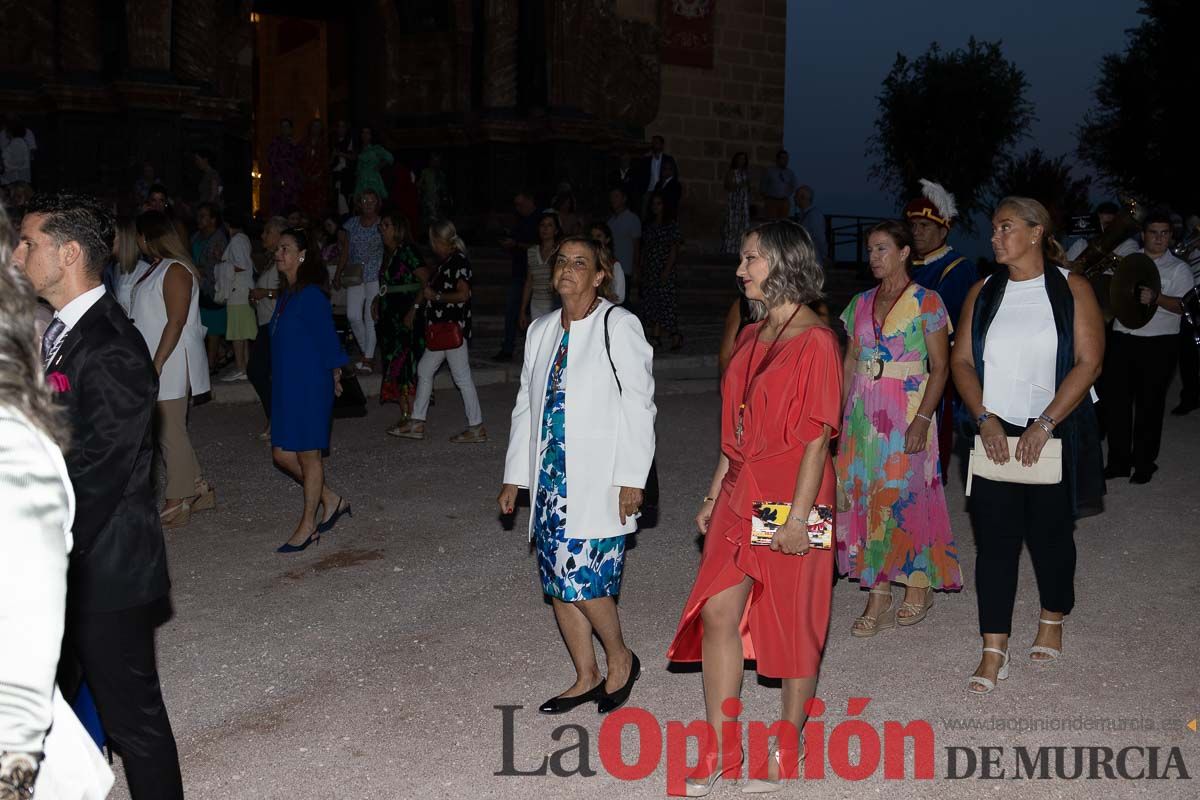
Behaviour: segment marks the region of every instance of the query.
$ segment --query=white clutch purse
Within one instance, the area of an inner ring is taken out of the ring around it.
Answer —
[[[1026,467],[1014,458],[1018,437],[1007,437],[1010,459],[1003,465],[997,464],[988,458],[983,446],[981,437],[976,435],[973,449],[969,456],[966,484],[966,496],[970,496],[973,476],[1001,482],[1017,483],[1035,485],[1050,485],[1060,483],[1062,479],[1062,440],[1055,438],[1048,440],[1043,448],[1038,461],[1030,467]]]

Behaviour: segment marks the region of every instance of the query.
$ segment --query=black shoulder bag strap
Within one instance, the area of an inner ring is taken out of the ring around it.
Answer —
[[[623,393],[622,385],[621,383],[611,355],[610,337],[608,325],[609,318],[617,306],[613,305],[605,313],[603,322],[604,332],[604,341],[606,354],[610,363],[610,367],[617,385],[619,393]]]

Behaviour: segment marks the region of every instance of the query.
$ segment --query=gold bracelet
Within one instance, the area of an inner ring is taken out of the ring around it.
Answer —
[[[715,503],[716,498],[709,496],[705,496],[702,501],[702,503],[713,502]]]

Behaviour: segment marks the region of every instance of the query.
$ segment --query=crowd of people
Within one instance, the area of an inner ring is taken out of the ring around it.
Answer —
[[[1028,657],[1036,665],[1061,657],[1064,624],[1074,605],[1076,519],[1101,510],[1106,478],[1148,483],[1156,469],[1167,388],[1188,339],[1180,323],[1195,277],[1171,247],[1172,219],[1157,210],[1141,219],[1141,238],[1118,248],[1153,260],[1162,288],[1140,287],[1139,300],[1155,310],[1142,328],[1106,323],[1091,284],[1073,272],[1045,207],[1033,198],[1005,197],[990,220],[998,272],[984,278],[948,242],[957,212],[952,194],[929,180],[898,219],[876,224],[866,240],[875,286],[855,296],[838,317],[848,339],[844,350],[821,298],[828,263],[822,218],[782,152],[759,186],[771,220],[751,226],[749,159],[735,155],[726,180],[731,205],[722,240],[737,249],[740,298],[731,308],[722,349],[721,428],[716,467],[694,522],[704,538],[703,558],[666,657],[703,664],[705,713],[714,733],[683,793],[699,797],[742,769],[741,743],[721,740],[741,691],[743,658],[755,658],[760,675],[782,679],[780,717],[788,731],[751,770],[747,791],[773,791],[798,774],[804,755],[798,737],[813,697],[827,633],[835,571],[858,583],[867,600],[848,633],[864,638],[927,619],[936,595],[965,585],[945,493],[949,454],[957,449],[968,472],[982,654],[966,690],[986,695],[1008,676],[1020,549],[1032,552],[1041,609]],[[189,408],[204,400],[214,379],[251,381],[263,406],[274,465],[304,488],[298,521],[277,552],[303,552],[352,512],[351,500],[330,487],[325,464],[335,403],[355,374],[381,373],[380,401],[400,407],[391,437],[425,439],[435,374],[447,362],[467,418],[456,445],[489,441],[470,365],[473,271],[439,163],[389,188],[382,169],[395,160],[371,135],[339,123],[329,152],[317,122],[298,144],[286,120],[268,155],[273,215],[260,227],[225,203],[210,153],[195,153],[199,200],[183,215],[148,167],[134,190],[145,193],[137,215],[118,217],[97,202],[69,194],[24,196],[14,237],[1,209],[0,423],[23,458],[0,460],[39,477],[40,495],[19,496],[11,469],[0,474],[15,525],[0,526],[0,553],[32,554],[45,584],[48,632],[64,640],[63,655],[23,661],[17,677],[33,700],[0,719],[0,753],[25,756],[0,762],[0,780],[32,781],[57,691],[72,700],[86,682],[109,740],[123,755],[133,797],[182,797],[178,758],[157,675],[153,637],[169,593],[163,532],[218,504],[188,435]],[[551,715],[594,702],[603,714],[627,702],[642,671],[617,613],[629,534],[637,529],[655,459],[654,351],[683,346],[676,308],[683,190],[675,161],[655,136],[649,154],[610,175],[610,217],[585,223],[567,186],[543,209],[527,189],[514,195],[516,222],[502,242],[513,258],[504,345],[495,359],[512,359],[520,332],[526,342],[497,507],[512,515],[520,488],[530,492],[530,530],[541,581],[576,672],[575,683],[540,706]],[[349,336],[338,336],[329,289],[345,290]],[[1186,376],[1179,414],[1196,407]],[[165,485],[159,502],[154,466],[161,457]],[[602,675],[592,638],[606,651]]]

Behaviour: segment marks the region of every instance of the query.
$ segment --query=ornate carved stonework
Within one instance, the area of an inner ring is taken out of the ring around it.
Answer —
[[[214,12],[212,0],[173,0],[173,64],[176,76],[182,81],[190,83],[210,84],[215,80],[218,45],[216,37],[217,16]]]
[[[645,127],[658,116],[661,81],[661,67],[658,57],[660,32],[655,25],[618,17],[614,0],[592,0],[578,5],[587,10],[580,12],[587,17],[578,23],[578,35],[589,41],[590,56],[586,71],[579,75],[580,80],[594,83],[596,97],[588,110],[599,118],[617,121],[636,127]]]
[[[483,103],[486,108],[506,108],[515,106],[517,99],[517,70],[516,43],[518,27],[518,0],[488,0],[485,4],[485,38]]]
[[[21,73],[29,72],[48,75],[52,72],[54,64],[53,53],[53,28],[54,0],[0,0],[0,29],[3,33],[4,44],[0,49],[0,65],[6,73],[16,72]]]
[[[171,68],[171,3],[163,0],[126,0],[126,33],[128,45],[128,65],[132,70],[167,71]]]
[[[59,41],[60,62],[64,72],[95,72],[101,69],[102,63],[98,25],[98,15],[97,4],[89,0],[71,0],[61,3],[59,18]]]

